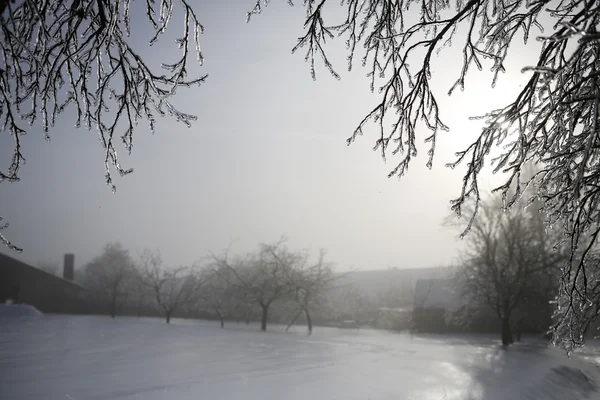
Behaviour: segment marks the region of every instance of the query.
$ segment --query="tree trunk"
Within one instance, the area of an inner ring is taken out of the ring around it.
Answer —
[[[169,324],[170,322],[171,316],[171,312],[167,311],[166,314],[166,323]]]
[[[267,306],[261,306],[262,310],[261,325],[261,331],[266,331],[267,327],[268,315],[268,311],[269,305],[265,305]]]
[[[221,328],[224,328],[224,322],[225,314],[219,307],[215,307],[214,310],[218,316],[219,317],[220,325]]]
[[[311,335],[313,326],[312,327],[312,322],[310,314],[307,308],[304,308],[305,315],[306,315],[308,330],[308,335]]]
[[[513,339],[510,321],[510,316],[507,314],[505,314],[502,319],[502,329],[501,327],[502,332],[501,333],[502,343],[504,346],[508,346],[514,342]]]
[[[520,342],[521,340],[522,328],[522,319],[520,319],[516,321],[515,332],[515,338],[517,342]]]
[[[111,299],[110,312],[111,318],[113,318],[114,319],[116,315],[116,298]]]
[[[294,317],[288,325],[285,330],[285,332],[288,332],[289,328],[294,324],[297,319],[301,314],[302,313],[302,309],[300,309],[295,315]]]

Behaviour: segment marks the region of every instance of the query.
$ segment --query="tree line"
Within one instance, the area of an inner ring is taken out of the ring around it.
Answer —
[[[314,320],[366,319],[364,301],[354,288],[338,283],[343,274],[335,273],[332,263],[326,261],[326,252],[322,250],[313,258],[308,250],[294,251],[288,248],[285,238],[275,243],[258,245],[257,250],[243,255],[231,255],[228,250],[218,254],[212,253],[199,265],[173,267],[165,265],[159,251],[146,249],[135,258],[119,243],[110,243],[105,246],[103,252],[83,267],[80,281],[86,289],[87,302],[95,306],[95,312],[110,314],[113,318],[127,309],[129,314],[162,314],[167,324],[175,314],[191,317],[214,318],[219,320],[222,328],[228,320],[249,322],[256,320],[260,321],[260,330],[265,331],[270,320],[288,324],[286,330],[299,320],[306,324],[308,333],[312,333]]]
[[[79,279],[85,288],[88,302],[93,305],[93,312],[110,314],[113,318],[119,313],[143,315],[162,315],[168,324],[173,316],[217,319],[224,328],[226,321],[258,321],[263,332],[270,321],[286,324],[288,329],[297,322],[305,324],[310,335],[316,320],[320,324],[350,320],[374,327],[402,330],[419,330],[414,312],[408,319],[405,311],[411,307],[417,308],[414,284],[391,286],[371,299],[360,292],[355,285],[343,281],[344,274],[336,273],[322,249],[313,257],[307,250],[295,251],[289,248],[284,238],[275,243],[258,245],[255,251],[236,255],[227,250],[220,253],[210,253],[203,262],[192,266],[166,266],[159,251],[146,249],[134,257],[119,243],[108,243],[101,254],[85,265]],[[459,264],[453,270],[451,285],[461,299],[461,308],[448,308],[443,316],[445,324],[460,330],[476,331],[498,329],[503,343],[508,345],[514,342],[513,333],[517,331],[517,340],[522,331],[546,331],[559,328],[558,306],[560,270],[569,254],[568,247],[554,245],[560,238],[560,230],[548,229],[539,210],[541,204],[534,200],[528,208],[517,207],[504,211],[501,206],[502,198],[498,194],[481,202],[478,216],[470,224],[470,233],[464,239],[467,245]],[[446,223],[461,231],[465,227],[450,218]]]
[[[290,249],[284,238],[275,243],[258,245],[256,250],[242,255],[232,255],[229,250],[219,253],[210,253],[200,265],[175,267],[164,265],[159,251],[145,250],[134,259],[122,245],[115,243],[107,244],[102,253],[83,268],[82,284],[87,288],[89,300],[103,305],[105,311],[114,317],[126,306],[140,314],[144,311],[160,312],[168,324],[174,314],[219,319],[222,327],[227,320],[258,321],[264,332],[270,319],[290,326],[299,321],[303,322],[311,334],[315,318],[321,323],[333,320],[359,320],[368,325],[377,326],[382,309],[388,309],[388,327],[399,329],[414,329],[415,317],[409,321],[394,311],[412,306],[417,308],[414,289],[390,287],[381,291],[374,300],[366,297],[354,286],[343,283],[322,249],[313,257],[307,250],[295,251]],[[479,208],[476,218],[457,220],[449,217],[446,224],[462,232],[468,230],[469,234],[464,236],[466,246],[452,279],[452,288],[461,299],[461,307],[446,310],[444,323],[466,330],[478,330],[477,325],[497,325],[503,345],[514,343],[513,332],[519,336],[522,331],[552,331],[562,337],[571,336],[558,330],[565,329],[562,316],[566,300],[583,294],[560,295],[562,270],[572,253],[560,227],[549,227],[541,210],[543,205],[533,189],[527,189],[518,195],[527,199],[528,207],[505,208],[502,194],[492,195],[464,210],[472,214]],[[588,330],[596,314],[589,310],[573,319],[587,325],[574,327],[582,332]],[[595,276],[582,274],[578,285],[587,287],[590,293],[598,291]],[[524,174],[534,175],[537,171],[531,167]]]

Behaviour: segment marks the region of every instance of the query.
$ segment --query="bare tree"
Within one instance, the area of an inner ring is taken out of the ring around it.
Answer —
[[[151,290],[160,309],[164,312],[166,323],[170,323],[171,317],[176,310],[183,304],[189,301],[202,284],[202,280],[192,275],[190,268],[182,267],[170,269],[162,267],[162,259],[158,251],[154,252],[145,249],[139,257],[140,276],[144,284]]]
[[[338,322],[342,322],[346,320],[357,321],[363,322],[376,316],[375,306],[368,297],[364,296],[354,284],[335,285],[327,294],[327,302],[324,306],[331,318]]]
[[[213,266],[209,266],[203,271],[202,278],[203,284],[202,290],[198,291],[195,296],[196,302],[195,307],[206,308],[213,311],[219,319],[221,328],[224,327],[226,319],[235,315],[242,309],[245,302],[244,293],[229,283],[233,278],[231,270],[222,268],[218,270]]]
[[[292,300],[297,306],[297,311],[286,328],[286,332],[295,322],[304,312],[309,336],[312,332],[313,326],[311,315],[311,311],[323,305],[326,301],[325,297],[335,280],[341,278],[341,276],[334,276],[331,263],[325,263],[325,251],[321,249],[318,258],[314,264],[309,264],[307,251],[291,268],[286,270],[287,274],[288,283],[291,289],[291,296]]]
[[[103,254],[95,258],[84,267],[84,285],[94,298],[102,302],[107,302],[109,307],[109,312],[112,318],[115,317],[119,307],[127,300],[128,292],[128,280],[132,279],[133,263],[128,251],[118,242],[116,243],[110,243],[105,246]]]
[[[267,327],[269,311],[272,304],[288,295],[292,290],[288,280],[289,271],[302,257],[290,251],[285,246],[285,238],[280,241],[274,244],[259,244],[259,250],[256,254],[250,253],[244,259],[240,258],[230,261],[227,252],[220,256],[213,255],[213,260],[215,264],[215,270],[222,278],[227,280],[230,285],[261,310],[261,330],[266,331]]]
[[[153,132],[156,116],[168,114],[188,126],[196,117],[178,110],[171,102],[170,98],[178,88],[202,83],[207,75],[191,78],[187,76],[191,68],[190,60],[195,52],[196,62],[202,64],[203,58],[198,39],[203,29],[187,0],[149,0],[131,8],[131,0],[59,0],[47,1],[25,0],[16,1],[0,0],[0,51],[3,61],[0,71],[0,129],[7,132],[14,141],[13,157],[8,168],[0,171],[0,181],[15,182],[19,180],[19,171],[25,160],[21,137],[38,118],[45,137],[49,141],[50,131],[60,114],[72,107],[76,113],[75,125],[98,129],[103,148],[107,184],[115,189],[111,176],[112,167],[122,176],[133,171],[120,166],[117,153],[118,141],[131,153],[135,128],[139,119],[146,119]],[[155,43],[166,30],[176,7],[182,7],[184,35],[175,41],[181,52],[179,58],[173,62],[162,63],[162,72],[147,62],[129,42],[130,29],[139,29],[140,24],[132,22],[132,15],[139,20],[145,17],[154,31],[149,44]],[[21,250],[0,233],[0,241],[15,250]]]
[[[509,208],[519,201],[524,188],[532,184],[536,191],[535,196],[543,202],[547,225],[558,225],[568,239],[572,255],[563,271],[560,321],[555,330],[557,340],[579,346],[584,333],[567,327],[585,327],[580,310],[594,309],[585,285],[587,275],[598,275],[592,252],[600,232],[600,162],[600,148],[597,144],[600,89],[599,32],[600,6],[596,0],[483,0],[429,1],[345,0],[341,2],[345,16],[337,21],[329,21],[335,13],[327,13],[337,4],[327,0],[308,0],[303,2],[306,13],[304,31],[292,51],[305,49],[311,75],[315,78],[315,57],[321,57],[327,70],[336,78],[340,78],[326,54],[324,42],[337,36],[345,37],[348,51],[348,69],[352,68],[357,57],[361,57],[362,67],[367,67],[372,91],[377,87],[381,98],[359,123],[347,144],[354,142],[369,122],[374,122],[379,132],[374,147],[384,157],[397,155],[400,159],[388,175],[402,177],[421,146],[417,143],[421,126],[429,132],[421,136],[428,145],[427,167],[432,167],[439,132],[449,129],[440,117],[439,96],[431,88],[432,59],[454,41],[462,48],[463,64],[454,82],[448,82],[448,96],[456,89],[464,90],[467,76],[474,66],[481,70],[487,65],[491,71],[491,83],[494,87],[505,70],[505,61],[514,42],[534,37],[542,42],[537,62],[534,66],[523,65],[522,72],[529,75],[528,81],[510,104],[479,117],[485,124],[476,140],[456,155],[456,160],[446,166],[453,168],[465,162],[466,168],[459,195],[451,201],[453,210],[459,217],[471,198],[475,203],[470,223],[464,227],[463,235],[471,231],[481,200],[479,176],[487,161],[491,161],[493,169],[507,174],[505,182],[493,190],[501,192],[504,199],[503,208]],[[534,176],[524,180],[521,175],[524,166],[532,160],[542,167]],[[248,17],[261,12],[269,0],[257,0]],[[418,7],[416,19],[411,22],[411,6]],[[503,149],[498,156],[489,154],[494,148]]]
[[[472,232],[467,237],[467,250],[465,251],[463,264],[458,270],[457,280],[458,286],[470,308],[485,306],[491,308],[501,321],[501,336],[504,346],[513,343],[513,323],[512,318],[517,310],[523,309],[538,296],[545,296],[546,304],[551,298],[547,292],[553,287],[552,280],[556,282],[561,263],[566,259],[563,253],[553,249],[553,242],[545,231],[538,213],[520,209],[504,212],[499,205],[501,199],[497,196],[489,202],[481,204],[481,211],[472,225]],[[476,315],[476,311],[469,314]]]
[[[128,300],[128,304],[131,305],[138,317],[141,317],[142,315],[155,310],[155,296],[153,290],[145,283],[142,271],[137,265],[132,272],[132,279],[130,279],[127,286]]]

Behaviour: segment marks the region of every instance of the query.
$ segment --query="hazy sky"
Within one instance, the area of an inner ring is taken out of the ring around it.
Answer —
[[[27,164],[21,169],[21,183],[0,185],[0,213],[12,226],[3,233],[25,250],[21,255],[10,254],[34,265],[43,260],[61,263],[63,253],[74,252],[77,267],[99,254],[108,241],[120,241],[135,255],[145,247],[159,249],[168,265],[188,265],[205,256],[209,250],[218,252],[233,242],[233,252],[252,251],[258,242],[273,242],[285,233],[292,248],[328,249],[328,257],[339,269],[436,266],[452,262],[461,247],[456,232],[440,225],[449,210],[449,200],[459,194],[463,167],[451,171],[443,165],[477,133],[477,125],[466,118],[506,104],[526,78],[519,69],[535,57],[535,48],[514,47],[507,72],[495,90],[490,89],[491,74],[474,71],[464,93],[445,95],[459,72],[462,58],[459,40],[434,61],[434,87],[438,94],[443,118],[452,130],[440,136],[433,171],[426,170],[425,129],[421,129],[420,154],[402,180],[386,178],[398,159],[390,157],[386,165],[378,153],[371,151],[376,136],[366,134],[348,148],[344,142],[365,114],[376,104],[378,97],[370,93],[365,69],[359,67],[347,73],[342,38],[329,45],[332,60],[343,80],[336,81],[318,64],[316,83],[312,81],[303,55],[289,52],[302,32],[303,7],[290,8],[283,0],[274,2],[248,25],[244,16],[255,0],[201,1],[195,7],[207,31],[201,38],[206,64],[196,71],[210,74],[203,87],[177,91],[176,105],[199,118],[190,130],[168,118],[160,120],[153,137],[144,121],[136,131],[132,156],[121,153],[122,164],[136,171],[123,179],[115,176],[117,191],[114,195],[104,183],[103,151],[95,131],[74,128],[73,113],[65,113],[51,134],[52,142],[47,144],[35,126],[23,142]],[[145,20],[137,18],[133,23],[136,34],[132,40],[141,54],[157,62],[170,60],[175,53],[171,35],[150,48],[145,44],[151,33]],[[3,169],[9,162],[10,140],[4,134],[0,141]],[[170,30],[179,35],[182,30],[180,15],[176,15]]]

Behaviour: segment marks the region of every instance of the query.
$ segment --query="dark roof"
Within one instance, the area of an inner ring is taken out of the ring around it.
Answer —
[[[84,287],[77,283],[49,273],[45,271],[38,268],[32,266],[21,261],[11,257],[3,253],[0,253],[0,271],[7,269],[18,269],[24,272],[31,273],[39,274],[43,274],[46,279],[53,280],[64,283],[72,285],[80,289],[85,289]]]

